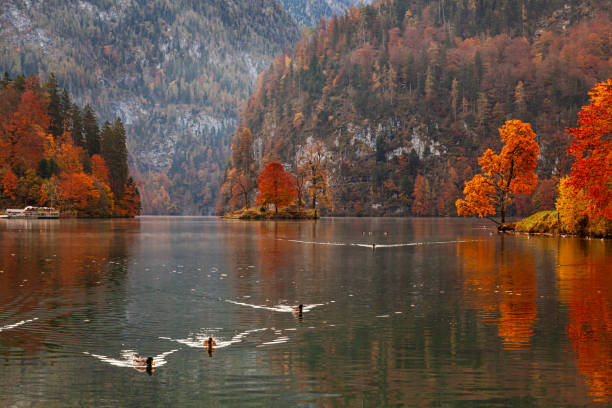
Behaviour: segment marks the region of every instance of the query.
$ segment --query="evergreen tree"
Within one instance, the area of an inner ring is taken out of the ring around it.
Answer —
[[[83,113],[82,127],[85,138],[87,152],[91,156],[95,154],[100,154],[101,148],[100,132],[96,116],[93,110],[89,104],[85,106]]]
[[[45,84],[45,88],[49,96],[48,113],[49,111],[50,124],[49,129],[52,135],[56,137],[60,136],[63,132],[62,99],[59,90],[57,81],[54,74],[51,72]]]
[[[70,120],[69,116],[72,105],[70,98],[66,89],[63,89],[60,98],[60,106],[61,108],[60,113],[61,121],[63,126],[62,128],[62,132],[67,130],[69,120]]]
[[[112,126],[107,122],[105,123],[101,134],[102,140],[102,155],[109,170],[110,182],[110,187],[116,198],[122,199],[128,177],[128,169],[127,162],[128,156],[126,142],[126,134],[121,119],[117,118]]]
[[[83,121],[80,109],[75,103],[69,109],[67,114],[68,122],[67,130],[71,133],[72,139],[75,146],[86,148],[86,144],[84,139],[83,130]]]

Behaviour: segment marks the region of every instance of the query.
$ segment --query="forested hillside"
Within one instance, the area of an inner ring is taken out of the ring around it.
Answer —
[[[53,75],[42,85],[37,77],[18,76],[13,79],[5,75],[0,82],[0,209],[21,208],[25,205],[57,207],[65,215],[92,217],[133,217],[139,213],[140,201],[138,189],[128,172],[126,134],[121,120],[117,119],[112,123],[106,122],[100,130],[95,111],[88,105],[83,109],[72,102],[68,93],[59,89]]]
[[[299,29],[294,19],[274,0],[154,0],[33,0],[29,1],[7,0],[0,3],[0,70],[12,74],[36,74],[44,78],[53,71],[60,86],[66,88],[80,105],[91,104],[103,119],[112,120],[119,115],[128,131],[131,165],[137,179],[143,182],[142,189],[144,213],[175,213],[198,214],[210,212],[215,202],[220,179],[229,153],[229,135],[237,125],[241,104],[253,92],[256,76],[268,67],[272,58],[298,39]]]
[[[498,130],[506,120],[514,118],[531,123],[540,147],[538,166],[539,186],[531,197],[518,199],[513,205],[523,212],[552,206],[556,179],[567,172],[570,162],[566,150],[569,140],[564,128],[575,124],[577,113],[588,98],[587,92],[596,83],[612,76],[612,27],[610,23],[610,3],[605,1],[546,1],[510,0],[492,2],[381,0],[371,6],[350,10],[307,35],[289,52],[275,59],[269,70],[260,78],[259,85],[242,116],[234,143],[234,148],[253,153],[255,161],[249,173],[256,174],[269,161],[280,160],[292,171],[300,166],[301,153],[320,141],[330,177],[332,199],[328,211],[335,214],[376,215],[386,214],[455,215],[454,203],[463,189],[463,182],[477,171],[476,159],[487,148],[500,149]],[[219,212],[229,209],[228,180],[226,176]],[[243,127],[252,130],[252,145],[244,147],[240,139]],[[230,170],[241,171],[237,164],[236,153]]]

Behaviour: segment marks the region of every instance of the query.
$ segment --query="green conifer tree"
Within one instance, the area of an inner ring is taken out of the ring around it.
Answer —
[[[71,134],[74,145],[85,148],[86,146],[83,133],[83,121],[80,109],[76,104],[72,104],[67,113],[68,123],[67,129]]]
[[[102,140],[102,156],[106,163],[109,170],[110,182],[111,189],[117,198],[122,199],[128,177],[128,169],[127,160],[128,156],[126,142],[126,134],[121,119],[117,118],[112,126],[107,122],[105,123],[101,134]]]
[[[86,105],[83,112],[83,119],[82,123],[83,131],[85,137],[86,145],[87,150],[90,156],[96,154],[100,154],[101,149],[100,132],[99,127],[96,116],[93,110],[90,105]]]
[[[49,129],[52,135],[56,137],[60,136],[63,132],[62,100],[59,90],[57,81],[54,74],[51,72],[44,87],[49,95],[48,109],[50,120],[50,124]]]

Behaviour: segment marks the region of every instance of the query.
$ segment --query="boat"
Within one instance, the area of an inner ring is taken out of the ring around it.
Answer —
[[[28,206],[23,209],[8,209],[6,210],[3,218],[16,219],[60,219],[60,212],[54,208],[50,207],[40,207]]]

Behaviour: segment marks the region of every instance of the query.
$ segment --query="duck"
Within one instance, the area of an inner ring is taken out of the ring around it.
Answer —
[[[374,242],[372,245],[372,249],[375,250],[376,249],[376,245]]]
[[[299,304],[298,306],[293,306],[293,310],[300,313],[300,315],[303,311],[303,304]]]
[[[153,357],[134,356],[133,361],[133,365],[136,367],[151,367],[154,365],[154,361]]]
[[[212,337],[209,337],[208,339],[203,342],[203,346],[209,349],[209,351],[212,350],[213,346],[217,346],[217,344]]]

